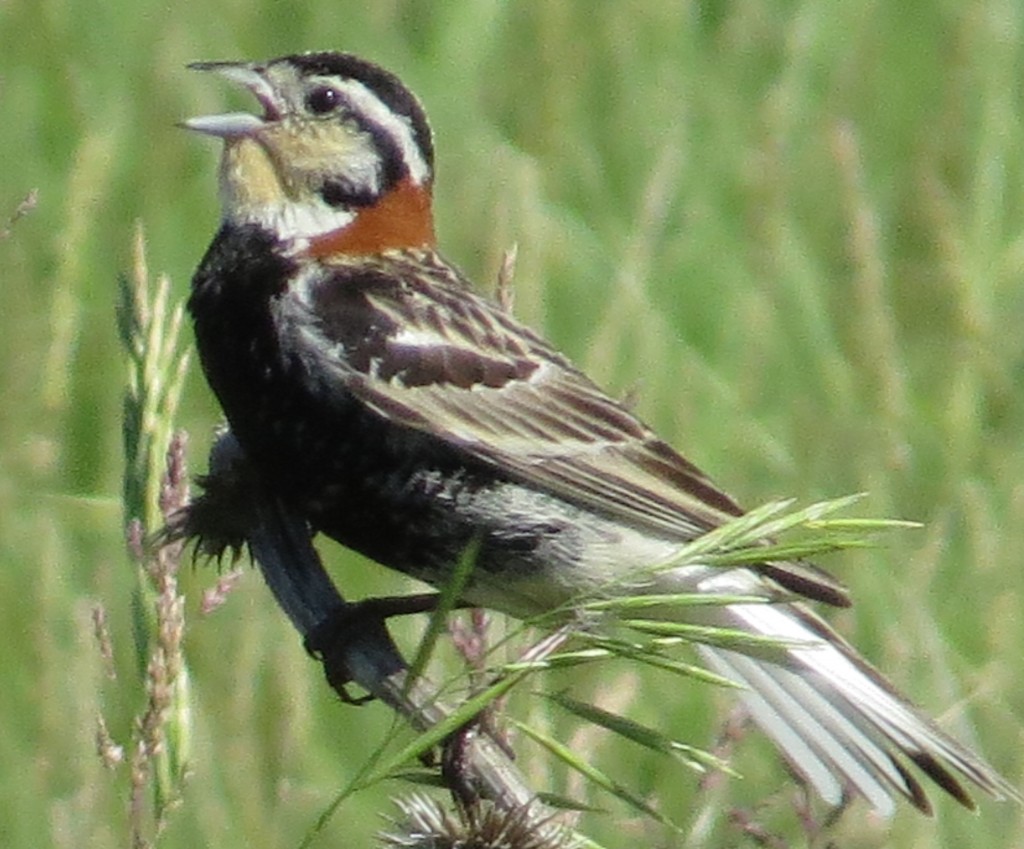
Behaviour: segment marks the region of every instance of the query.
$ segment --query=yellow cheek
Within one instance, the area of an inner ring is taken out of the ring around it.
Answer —
[[[350,156],[364,152],[367,147],[367,140],[365,136],[337,121],[323,121],[305,125],[300,133],[283,126],[275,133],[268,135],[267,141],[297,167],[309,170],[319,170],[346,159]]]
[[[222,202],[225,211],[238,213],[279,204],[287,198],[288,193],[280,178],[277,168],[263,146],[251,138],[230,139],[225,145],[220,168],[220,187]]]
[[[308,203],[314,198],[326,175],[341,173],[347,168],[360,176],[376,173],[377,155],[366,135],[336,122],[324,122],[316,126],[305,125],[301,129],[285,121],[260,131],[258,137],[243,137],[227,140],[221,162],[220,187],[223,208],[229,217],[250,217],[253,213],[291,203]]]

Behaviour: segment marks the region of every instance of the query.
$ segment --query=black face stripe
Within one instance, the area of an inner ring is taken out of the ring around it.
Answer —
[[[319,193],[325,203],[335,208],[344,207],[360,207],[371,206],[379,199],[381,192],[366,186],[357,185],[348,180],[341,178],[328,180],[320,187]],[[386,191],[389,186],[385,185],[383,191]]]
[[[348,117],[373,138],[374,145],[381,155],[382,165],[380,177],[380,194],[386,193],[407,174],[407,164],[401,146],[388,129],[366,116],[354,105],[348,104],[342,92],[342,102],[346,104]],[[428,165],[432,166],[428,159]]]
[[[432,172],[434,163],[434,151],[431,131],[425,114],[416,97],[406,88],[398,77],[379,66],[351,54],[328,52],[289,55],[281,59],[294,65],[303,76],[336,76],[355,80],[366,86],[393,112],[408,119],[411,125],[415,142],[422,152],[424,160]],[[382,149],[395,149],[395,144],[381,127],[365,126],[379,144],[382,136],[387,136],[387,145]]]

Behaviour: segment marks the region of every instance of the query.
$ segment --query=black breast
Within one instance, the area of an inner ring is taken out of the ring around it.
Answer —
[[[306,516],[312,524],[344,544],[388,566],[423,575],[436,565],[453,563],[475,530],[459,519],[461,504],[481,488],[497,485],[493,472],[459,455],[437,439],[390,422],[351,397],[340,380],[317,366],[323,359],[302,348],[302,323],[344,322],[345,316],[310,313],[296,324],[295,301],[282,310],[282,299],[297,298],[288,287],[302,271],[298,263],[279,254],[272,239],[256,227],[224,227],[217,235],[195,275],[189,304],[202,368],[238,440],[267,485]],[[365,317],[358,313],[360,281],[352,280],[352,298],[337,298],[333,310],[348,302],[353,332]],[[291,318],[285,332],[279,319],[283,310]],[[375,276],[361,283],[373,288],[383,282]]]

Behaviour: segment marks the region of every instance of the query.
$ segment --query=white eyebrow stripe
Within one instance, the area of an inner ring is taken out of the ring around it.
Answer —
[[[323,84],[335,87],[343,94],[354,109],[367,117],[370,121],[386,130],[397,142],[412,179],[416,185],[424,185],[430,178],[430,169],[416,140],[412,124],[408,119],[397,114],[390,108],[367,86],[357,80],[349,79],[338,82],[335,78],[323,77]]]

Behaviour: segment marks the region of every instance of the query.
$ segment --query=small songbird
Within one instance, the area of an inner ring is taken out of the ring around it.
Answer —
[[[763,598],[771,602],[655,608],[657,616],[776,638],[785,644],[773,652],[705,644],[697,648],[708,667],[740,685],[740,699],[793,766],[828,803],[839,804],[850,790],[887,815],[901,795],[924,812],[931,806],[911,764],[968,807],[970,783],[997,798],[1021,797],[990,765],[935,726],[805,603],[850,604],[841,583],[807,562],[769,562],[743,567],[686,566],[644,573],[644,567],[669,560],[683,544],[744,513],[729,496],[549,344],[496,303],[476,293],[464,275],[437,252],[432,215],[433,141],[421,104],[394,74],[353,55],[329,52],[286,56],[266,62],[215,62],[195,64],[250,90],[263,114],[235,113],[193,118],[184,126],[224,140],[219,178],[223,221],[194,277],[189,305],[203,369],[237,439],[263,482],[318,531],[386,566],[442,587],[470,544],[476,560],[464,594],[466,601],[521,617],[538,615],[642,573],[649,583],[625,587],[632,593],[704,593]]]

